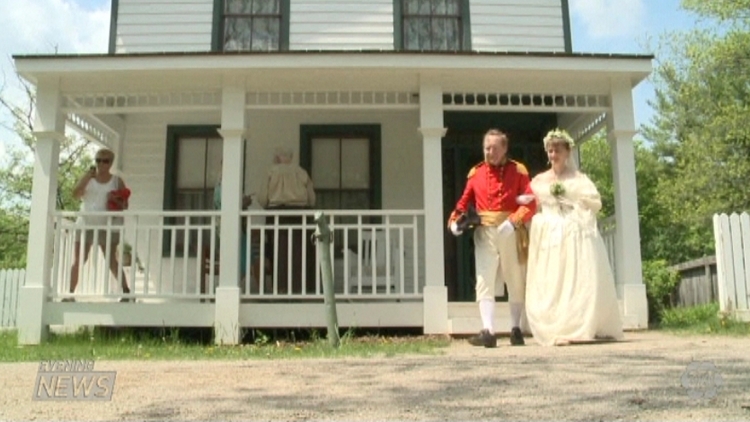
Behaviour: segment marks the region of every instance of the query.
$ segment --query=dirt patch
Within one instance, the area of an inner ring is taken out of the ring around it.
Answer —
[[[750,338],[679,336],[653,332],[627,333],[624,342],[551,348],[539,347],[529,338],[526,347],[510,347],[505,337],[496,349],[475,348],[458,339],[441,356],[402,356],[360,359],[341,359],[137,362],[133,361],[97,361],[95,370],[117,370],[116,386],[110,402],[40,402],[31,400],[38,363],[1,364],[0,420],[262,420],[446,420],[508,419],[559,420],[750,420]],[[692,361],[713,364],[722,379],[713,399],[696,397],[707,388],[689,391],[682,384],[683,375]]]

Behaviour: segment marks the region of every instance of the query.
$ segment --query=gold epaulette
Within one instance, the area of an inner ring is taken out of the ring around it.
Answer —
[[[485,163],[483,162],[472,167],[469,172],[467,176],[467,179],[471,178],[475,173],[475,171]]]
[[[513,160],[512,160],[516,165],[517,172],[521,174],[528,175],[528,171],[525,165],[517,161]]]

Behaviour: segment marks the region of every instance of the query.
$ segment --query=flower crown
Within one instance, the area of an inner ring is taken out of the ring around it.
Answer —
[[[571,149],[575,147],[575,143],[572,137],[564,130],[558,128],[548,132],[543,141],[544,141],[545,146],[552,142],[555,139],[559,139],[564,141],[568,144]]]

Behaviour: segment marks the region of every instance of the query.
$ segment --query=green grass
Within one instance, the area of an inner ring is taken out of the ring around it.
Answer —
[[[251,342],[234,346],[216,346],[207,338],[193,338],[178,330],[147,330],[127,329],[115,330],[95,329],[91,331],[84,329],[74,334],[56,335],[52,333],[46,342],[33,346],[18,346],[16,331],[0,332],[0,362],[18,362],[48,360],[84,359],[119,360],[210,360],[265,359],[331,358],[354,357],[390,357],[406,354],[437,354],[450,344],[450,339],[442,337],[418,336],[408,336],[354,335],[352,330],[341,336],[340,348],[335,349],[330,346],[327,339],[319,337],[315,331],[309,332],[306,340],[296,340],[293,332],[291,338],[273,338],[266,333],[254,331]]]
[[[750,335],[750,323],[738,321],[726,315],[720,315],[718,302],[709,304],[690,307],[671,308],[663,311],[659,328],[663,330],[681,334],[710,334],[727,335],[746,336]]]

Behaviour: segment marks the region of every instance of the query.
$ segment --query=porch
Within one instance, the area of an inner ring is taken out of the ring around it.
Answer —
[[[32,205],[27,284],[21,291],[20,342],[38,344],[50,324],[214,326],[217,342],[236,343],[241,326],[303,327],[324,325],[319,259],[306,239],[312,228],[312,211],[286,214],[300,218],[297,224],[280,223],[281,211],[241,210],[240,201],[264,176],[274,147],[289,146],[320,188],[328,175],[315,172],[326,168],[325,151],[342,138],[359,140],[350,162],[368,170],[345,189],[366,192],[349,202],[327,198],[320,206],[330,217],[336,236],[332,248],[336,294],[342,301],[339,313],[341,326],[416,326],[428,333],[464,333],[471,324],[464,303],[452,304],[447,288],[459,281],[441,265],[447,261],[444,206],[457,198],[446,197],[443,141],[452,127],[449,114],[485,113],[489,125],[497,115],[545,115],[545,124],[566,128],[580,144],[601,128],[607,127],[613,153],[618,231],[612,233],[618,293],[628,328],[645,327],[645,290],[641,278],[634,163],[631,89],[650,72],[650,62],[637,57],[490,55],[297,53],[293,54],[172,55],[16,57],[18,73],[38,87],[37,146]],[[116,152],[116,170],[134,191],[123,227],[116,228],[135,254],[126,275],[135,303],[121,303],[120,281],[107,274],[107,265],[93,260],[81,275],[75,303],[60,302],[68,297],[73,240],[86,228],[69,223],[81,214],[54,210],[59,140],[67,125]],[[185,139],[198,139],[202,151],[200,168],[177,152]],[[216,179],[222,179],[222,209],[210,212],[206,205]],[[541,145],[538,126],[511,139],[511,143]],[[190,180],[199,173],[201,186],[178,185],[179,177]],[[285,234],[300,241],[282,243],[265,241]],[[301,257],[278,264],[282,255]]]

